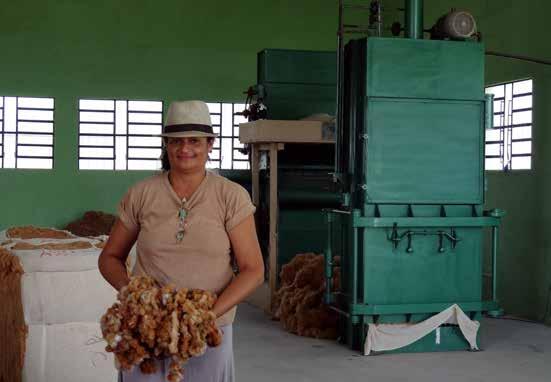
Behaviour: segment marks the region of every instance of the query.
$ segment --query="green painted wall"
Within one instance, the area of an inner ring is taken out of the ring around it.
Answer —
[[[321,7],[318,0],[292,1],[255,0],[187,2],[171,0],[157,1],[137,0],[87,0],[53,1],[22,0],[3,3],[0,19],[0,95],[15,96],[42,96],[55,97],[55,163],[52,171],[0,170],[0,229],[11,225],[30,224],[49,226],[62,226],[89,209],[112,211],[129,185],[151,173],[143,172],[77,171],[77,112],[78,98],[112,98],[161,99],[167,101],[178,99],[202,99],[210,101],[244,102],[243,90],[256,82],[256,53],[265,48],[278,48],[326,50],[335,48],[335,5],[329,3]]]

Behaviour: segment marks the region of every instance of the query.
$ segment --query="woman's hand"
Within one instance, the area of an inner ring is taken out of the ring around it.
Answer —
[[[99,257],[98,264],[99,269],[104,278],[118,291],[129,283],[129,279],[126,267],[126,260],[130,251],[136,240],[138,234],[129,231],[119,219],[117,219],[108,240]]]
[[[233,252],[239,268],[239,273],[219,296],[213,310],[218,318],[242,301],[256,289],[264,280],[264,265],[256,232],[254,219],[254,215],[251,214],[229,232],[229,236]]]

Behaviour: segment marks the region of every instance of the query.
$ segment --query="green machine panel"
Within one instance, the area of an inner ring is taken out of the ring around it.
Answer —
[[[483,44],[468,42],[439,41],[385,38],[370,38],[367,47],[367,71],[368,95],[380,97],[415,98],[470,100],[484,100],[484,53]]]
[[[268,107],[268,119],[299,119],[311,114],[320,113],[335,114],[336,87],[336,52],[287,50],[277,49],[267,49],[258,53],[258,83],[261,87],[260,93],[264,102]]]
[[[462,241],[453,249],[446,239],[442,244],[442,251],[439,251],[438,236],[415,236],[411,242],[411,253],[405,249],[409,245],[405,239],[395,249],[388,239],[391,230],[380,228],[376,229],[364,230],[363,241],[364,245],[363,272],[367,275],[361,295],[366,304],[414,304],[420,301],[429,301],[433,303],[452,302],[471,302],[480,301],[482,288],[480,248],[482,244],[482,231],[478,228],[459,228],[454,232]],[[416,227],[416,231],[431,231],[431,227]],[[406,229],[399,229],[400,233]]]
[[[336,82],[336,52],[310,51],[276,49],[267,49],[258,53],[258,83],[284,83],[329,85],[334,89]]]
[[[278,154],[278,200],[279,206],[277,248],[278,256],[277,263],[279,267],[287,263],[298,253],[311,252],[322,253],[325,246],[324,238],[326,234],[325,219],[322,209],[339,207],[341,198],[333,186],[331,173],[334,165],[334,146],[329,144],[305,144],[288,142]],[[267,119],[294,120],[314,114],[325,113],[334,116],[336,109],[336,52],[277,49],[265,49],[257,54],[257,96],[267,108]],[[267,192],[261,194],[261,205],[268,207]],[[264,242],[268,243],[268,231],[263,229],[260,236]]]
[[[323,113],[334,115],[335,111],[335,90],[334,85],[332,86],[313,84],[301,84],[265,83],[263,86],[263,91],[265,95],[265,101],[268,106],[268,119],[282,119],[287,120],[300,119],[312,114]]]
[[[325,248],[325,240],[319,240],[326,235],[327,229],[324,223],[326,218],[320,208],[314,209],[287,209],[281,210],[279,215],[278,250],[278,265],[281,266],[289,262],[296,254],[308,252],[322,253]]]
[[[454,203],[479,204],[483,202],[483,150],[484,138],[483,119],[484,103],[471,101],[448,101],[416,99],[390,99],[370,97],[367,106],[367,122],[368,136],[366,182],[368,203]]]

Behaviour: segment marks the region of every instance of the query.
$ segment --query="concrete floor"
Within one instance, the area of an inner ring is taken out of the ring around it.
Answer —
[[[271,321],[261,310],[248,304],[244,304],[239,307],[234,329],[234,344],[236,363],[236,381],[241,382],[295,381],[299,382],[376,381],[423,381],[462,381],[501,381],[540,381],[551,382],[551,328],[542,325],[509,320],[483,319],[481,330],[483,352],[459,352],[383,355],[364,357],[335,342],[303,338],[285,332],[278,322]]]

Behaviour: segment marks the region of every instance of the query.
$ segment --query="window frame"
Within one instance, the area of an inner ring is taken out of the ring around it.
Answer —
[[[160,154],[158,158],[136,157],[129,157],[131,149],[158,149],[162,153],[162,138],[157,134],[140,134],[130,133],[130,125],[155,126],[159,126],[161,132],[163,124],[165,100],[104,98],[78,98],[78,107],[77,111],[78,115],[77,154],[77,166],[79,171],[157,171],[161,169],[162,164],[160,160]],[[147,122],[130,122],[130,113],[151,114],[160,114],[161,119],[161,123]],[[117,133],[117,102],[125,102],[125,134]],[[112,126],[112,134],[82,132],[82,124],[94,124]],[[112,122],[82,120],[81,115],[82,112],[101,113],[108,113],[112,114]],[[157,102],[161,104],[160,111],[136,110],[130,108],[130,102]],[[81,137],[112,137],[112,145],[99,145],[81,144]],[[81,156],[81,148],[89,149],[100,148],[105,149],[107,148],[112,150],[112,154],[110,157],[92,156]],[[130,138],[141,138],[159,138],[160,146],[132,146],[130,143]],[[112,168],[81,168],[81,160],[108,161],[112,161]],[[159,166],[157,169],[137,168],[139,169],[129,168],[129,162],[135,160],[157,161]],[[81,108],[81,101],[88,101],[109,102],[113,103],[113,109],[103,109]],[[124,164],[124,168],[117,168],[117,137],[124,138],[124,149],[125,153]]]
[[[47,171],[52,171],[55,167],[55,111],[56,101],[55,97],[37,96],[10,96],[4,95],[0,97],[2,101],[0,108],[1,112],[0,125],[1,146],[0,153],[0,170],[16,170]],[[6,131],[6,98],[15,99],[15,118],[14,116],[15,127],[13,131]],[[6,167],[6,136],[13,134],[15,150],[13,159],[14,163],[13,167]],[[20,159],[51,160],[51,167],[20,167]],[[20,111],[42,111],[51,112],[51,119],[20,118]],[[34,147],[45,147],[51,149],[51,156],[41,155],[30,155],[20,154],[21,148],[31,148]],[[41,131],[31,131],[22,129],[19,123],[46,124],[51,124],[51,131],[47,132]],[[46,100],[51,101],[53,107],[29,106],[20,106],[20,99],[33,100]],[[22,136],[48,136],[51,143],[21,143]]]
[[[237,147],[235,143],[239,138],[238,129],[241,122],[237,122],[239,115],[236,115],[237,112],[242,112],[245,108],[245,104],[237,102],[206,102],[209,106],[209,111],[212,121],[214,117],[219,117],[219,123],[212,122],[213,129],[217,135],[213,152],[216,151],[215,155],[211,155],[211,163],[214,162],[218,163],[217,167],[210,165],[209,168],[219,170],[250,170],[250,154],[247,154],[247,158],[236,158],[236,152],[244,146],[244,144],[239,145],[242,147]],[[232,117],[231,124],[231,135],[224,135],[223,123],[224,105],[231,105],[231,113]],[[223,143],[230,141],[231,147],[230,167],[222,167],[222,163]],[[235,163],[246,163],[246,168],[236,168]],[[218,111],[210,111],[214,104],[218,107]]]
[[[485,94],[494,94],[488,91],[493,88],[503,87],[503,96],[497,97],[493,97],[493,108],[492,122],[494,121],[496,117],[500,118],[500,125],[496,126],[492,123],[492,130],[499,130],[499,140],[487,140],[485,130],[484,149],[485,171],[500,172],[506,172],[513,171],[516,173],[526,171],[524,172],[534,171],[534,149],[533,145],[534,139],[534,79],[531,77],[516,80],[496,83],[485,86]],[[530,158],[530,168],[521,168],[519,169],[511,168],[514,158],[525,157]],[[530,142],[530,153],[513,153],[513,143]],[[513,138],[513,129],[522,127],[530,127],[530,138]],[[531,82],[531,92],[515,93],[515,84],[527,81]],[[514,108],[514,100],[520,98],[530,96],[530,102],[531,106],[517,109]],[[514,123],[514,116],[527,111],[531,113],[529,123]],[[486,159],[497,159],[501,159],[501,169],[488,169],[486,163]],[[499,154],[487,155],[488,145],[499,145]],[[495,111],[496,102],[501,102],[500,111]],[[511,86],[510,97],[508,100],[507,86]]]

